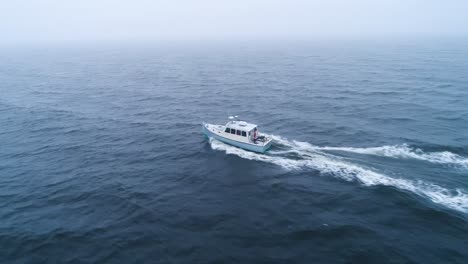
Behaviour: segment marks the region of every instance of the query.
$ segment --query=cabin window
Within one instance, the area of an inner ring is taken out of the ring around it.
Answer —
[[[239,130],[237,130],[237,135],[241,135],[241,131]]]
[[[230,133],[230,128],[226,128],[225,131],[226,133]]]
[[[231,129],[231,134],[236,134],[236,130],[235,129]]]
[[[246,132],[244,131],[242,131],[242,136],[245,137],[246,137]]]

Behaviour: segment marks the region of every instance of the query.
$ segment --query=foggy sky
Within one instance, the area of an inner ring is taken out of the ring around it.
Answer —
[[[468,35],[468,0],[462,0],[298,0],[169,0],[165,1],[137,0],[79,0],[74,1],[60,0],[0,0],[0,43],[21,43],[78,41],[83,42],[125,40],[165,40],[256,39],[268,39],[272,38],[285,39],[309,39],[326,37],[397,36],[422,35]]]

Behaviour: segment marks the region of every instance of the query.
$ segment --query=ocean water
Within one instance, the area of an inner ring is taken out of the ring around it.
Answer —
[[[239,43],[181,45],[124,45],[13,47],[0,49],[0,263],[468,263],[468,41],[459,39],[370,42]],[[265,154],[252,153],[203,137],[201,122],[225,123],[229,114],[259,124],[261,131],[274,137],[273,148]]]

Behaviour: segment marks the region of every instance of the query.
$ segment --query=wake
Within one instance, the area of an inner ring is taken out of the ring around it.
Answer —
[[[315,149],[320,150],[342,151],[368,155],[382,156],[386,157],[408,159],[415,159],[429,162],[439,164],[449,164],[458,165],[465,168],[468,168],[468,158],[463,157],[459,155],[447,151],[439,152],[433,152],[425,153],[420,149],[409,147],[406,143],[401,145],[389,146],[376,147],[364,148],[340,147],[314,147]]]
[[[235,155],[245,159],[259,161],[278,165],[289,170],[296,170],[304,168],[309,168],[317,170],[322,174],[339,178],[348,181],[357,181],[366,186],[373,186],[377,185],[390,186],[416,194],[429,199],[433,202],[458,211],[468,213],[468,193],[461,189],[450,190],[440,186],[430,183],[399,178],[394,178],[355,164],[348,162],[337,156],[323,152],[324,148],[314,146],[306,142],[290,141],[281,137],[273,135],[269,135],[275,140],[273,142],[286,150],[274,151],[269,151],[268,154],[261,154],[248,151],[228,145],[214,139],[209,139],[212,149],[225,152],[226,154]]]

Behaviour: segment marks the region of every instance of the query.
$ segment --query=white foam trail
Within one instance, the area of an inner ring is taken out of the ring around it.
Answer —
[[[432,152],[426,153],[420,149],[416,148],[412,148],[406,144],[391,146],[374,147],[364,148],[342,147],[319,147],[306,142],[294,141],[289,141],[279,136],[269,135],[271,137],[277,142],[282,145],[290,147],[298,148],[305,150],[317,152],[322,151],[341,151],[369,155],[381,156],[395,158],[400,158],[415,159],[440,164],[449,164],[458,165],[468,169],[468,158],[447,151],[439,152]]]
[[[452,164],[459,165],[463,167],[468,168],[468,158],[463,157],[459,155],[447,151],[439,152],[432,152],[426,153],[419,149],[412,148],[405,144],[401,145],[389,146],[376,147],[364,148],[340,147],[321,147],[318,149],[325,150],[334,150],[357,153],[362,154],[398,158],[408,158],[426,161],[433,163],[442,164]]]
[[[288,150],[282,151],[270,152],[270,154],[260,154],[248,151],[228,145],[214,139],[210,139],[211,149],[222,151],[226,153],[238,156],[242,158],[275,164],[287,169],[293,170],[303,168],[310,168],[318,170],[323,174],[331,175],[349,181],[358,181],[364,185],[368,186],[379,185],[391,186],[403,190],[411,192],[430,199],[435,203],[466,213],[468,212],[468,193],[461,189],[451,190],[433,184],[398,178],[393,178],[385,175],[342,160],[338,157],[318,152],[314,149],[310,149],[310,144],[305,142],[289,141],[283,138],[276,136],[272,136],[276,143],[288,147]],[[280,155],[291,153],[296,154],[299,159],[293,159]]]

